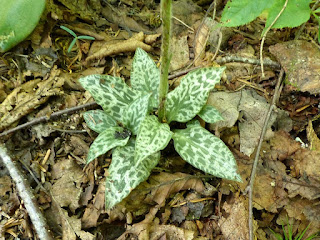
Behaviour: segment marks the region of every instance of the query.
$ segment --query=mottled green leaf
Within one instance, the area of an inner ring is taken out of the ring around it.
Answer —
[[[143,161],[147,157],[159,151],[164,149],[168,144],[172,136],[172,133],[168,124],[159,122],[156,116],[152,115],[151,116],[147,116],[141,124],[138,136],[137,136],[135,152],[135,162],[138,163]]]
[[[154,62],[150,56],[143,50],[141,48],[137,48],[132,64],[131,79],[130,78],[132,88],[137,90],[141,92],[152,93],[151,101],[150,105],[153,107],[158,107],[158,103],[159,101],[158,96],[158,92],[160,80],[160,74],[159,70]]]
[[[202,68],[191,72],[184,77],[181,81],[180,85],[168,94],[166,102],[166,114],[167,122],[170,123],[171,121],[186,122],[190,120],[196,116],[200,111],[205,104],[207,100],[210,91],[214,88],[215,84],[219,82],[225,67],[217,68]]]
[[[111,116],[107,114],[102,110],[92,110],[85,112],[83,115],[84,119],[86,122],[89,128],[99,133],[100,133],[107,129],[108,128],[112,127],[117,126],[117,122]]]
[[[217,109],[210,105],[205,105],[198,114],[205,122],[210,123],[214,123],[223,120],[223,118],[220,113]]]
[[[156,166],[159,161],[160,157],[160,151],[144,159],[141,163],[137,164],[134,161],[134,154],[135,148],[133,140],[129,140],[126,146],[118,147],[113,151],[111,164],[108,170],[109,175],[106,180],[106,187],[105,196],[106,208],[109,209],[111,208],[128,196],[130,192],[142,182],[146,180],[149,176],[152,169]]]
[[[87,90],[89,91],[97,103],[102,106],[105,112],[111,116],[116,120],[122,122],[122,118],[126,110],[128,105],[132,103],[134,100],[140,96],[140,93],[130,88],[121,78],[105,75],[90,75],[79,79],[80,84]]]
[[[123,122],[125,126],[131,130],[133,134],[137,135],[139,130],[141,121],[145,118],[148,112],[148,108],[149,100],[151,93],[145,95],[138,98],[129,105],[124,113],[124,115]]]
[[[115,147],[120,146],[124,146],[128,142],[130,135],[125,138],[118,137],[118,134],[123,132],[125,130],[121,127],[112,127],[105,130],[101,133],[98,136],[91,145],[88,154],[87,159],[87,163],[91,162],[93,160],[97,157],[105,153]]]
[[[233,155],[226,145],[218,138],[203,128],[198,124],[192,124],[190,127],[190,125],[185,129],[175,130],[172,137],[174,141],[174,145],[176,150],[183,159],[195,167],[207,173],[218,177],[227,179],[231,180],[242,181],[240,176],[237,172],[237,165]]]

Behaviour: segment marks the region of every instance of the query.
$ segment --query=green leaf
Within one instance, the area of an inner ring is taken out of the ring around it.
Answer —
[[[46,0],[23,0],[5,1],[1,1],[0,14],[0,52],[5,52],[9,50],[20,42],[27,38],[37,25],[39,21],[43,11],[45,8]]]
[[[79,36],[76,38],[80,39],[87,40],[95,40],[95,38],[90,36]]]
[[[80,84],[87,90],[89,91],[97,103],[102,106],[106,113],[108,114],[118,121],[121,122],[128,105],[132,103],[135,99],[139,97],[139,93],[129,87],[121,78],[105,75],[90,75],[79,79]]]
[[[257,0],[253,1],[249,0],[232,0],[227,3],[224,9],[222,14],[221,21],[224,26],[230,27],[234,27],[243,25],[248,23],[252,21],[260,15],[264,10],[268,15],[265,28],[262,33],[262,36],[266,30],[272,23],[283,7],[285,0]],[[272,27],[273,28],[296,27],[307,21],[310,17],[311,11],[309,5],[312,0],[290,0],[287,4],[286,8],[280,16]]]
[[[71,52],[72,49],[75,44],[76,44],[77,38],[74,38],[70,44],[67,50],[67,52]]]
[[[126,112],[125,110],[123,122],[125,126],[131,130],[133,134],[137,135],[140,127],[141,122],[143,121],[147,114],[148,110],[149,99],[151,95],[151,93],[148,94],[138,98],[128,106]]]
[[[158,92],[160,80],[160,74],[159,70],[156,65],[152,59],[145,51],[140,48],[137,48],[133,61],[132,65],[131,78],[131,84],[132,88],[142,92],[152,93],[151,101],[150,105],[155,108],[158,107],[159,100],[158,97]]]
[[[89,128],[95,131],[96,132],[100,133],[107,129],[108,128],[112,127],[117,126],[117,122],[111,116],[107,114],[102,110],[92,110],[85,112],[83,115],[84,119],[86,122]]]
[[[128,196],[130,192],[142,182],[146,180],[149,176],[153,168],[158,164],[160,157],[160,151],[146,158],[139,164],[135,164],[134,158],[134,154],[135,148],[133,140],[129,140],[128,145],[121,147],[117,147],[114,151],[112,155],[112,161],[108,171],[109,174],[106,180],[106,187],[105,196],[106,208],[109,209],[111,208]]]
[[[73,30],[69,29],[69,28],[62,25],[61,24],[60,28],[66,31],[75,38],[77,38],[77,36]]]
[[[309,5],[311,1],[312,0],[289,0],[285,9],[272,27],[272,28],[295,27],[299,26],[305,22],[309,20],[311,12]],[[265,30],[269,27],[279,13],[281,9],[282,9],[285,2],[285,0],[277,0],[274,4],[269,10],[269,13],[265,28],[262,34],[263,34]]]
[[[228,1],[228,2],[225,7],[222,14],[221,21],[222,22],[224,26],[230,27],[234,27],[244,25],[252,21],[256,18],[266,9],[270,8],[274,2],[279,0],[253,0],[255,1],[249,0],[231,0],[233,1]]]
[[[112,127],[107,129],[98,135],[98,136],[91,145],[87,156],[87,164],[89,163],[97,157],[105,153],[115,147],[120,146],[125,146],[128,141],[130,137],[130,135],[123,139],[122,138],[118,139],[117,134],[121,133],[125,130],[121,127]]]
[[[214,123],[223,120],[223,118],[220,113],[217,109],[210,105],[205,105],[198,114],[198,116],[202,118],[205,122],[210,123]]]
[[[168,94],[166,102],[166,114],[167,122],[170,123],[171,121],[186,122],[190,120],[196,116],[200,111],[205,104],[207,100],[210,91],[214,88],[215,84],[219,82],[225,67],[219,68],[203,68],[195,70],[186,75],[181,81],[180,85]]]
[[[164,149],[168,144],[173,134],[170,130],[169,124],[159,122],[156,116],[152,115],[151,116],[147,116],[141,124],[138,136],[137,136],[135,152],[135,162],[137,163],[141,162],[146,158],[151,155],[159,151]]]
[[[241,182],[242,181],[240,176],[237,172],[237,165],[233,155],[226,145],[218,138],[203,128],[198,124],[193,124],[188,126],[187,125],[187,129],[175,130],[173,135],[174,145],[176,150],[183,159],[195,167],[207,173],[218,177]]]

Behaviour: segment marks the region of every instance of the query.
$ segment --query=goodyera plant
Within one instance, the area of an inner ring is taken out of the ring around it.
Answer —
[[[160,151],[166,147],[171,139],[173,139],[175,149],[183,159],[195,167],[209,174],[230,180],[241,181],[240,176],[237,172],[237,167],[234,157],[226,145],[218,138],[202,127],[193,118],[197,115],[207,122],[213,123],[223,119],[215,108],[206,104],[209,93],[220,80],[224,67],[214,67],[198,69],[187,74],[181,81],[180,85],[168,94],[165,103],[165,114],[166,122],[161,123],[155,115],[150,115],[159,104],[158,92],[160,76],[159,70],[146,52],[138,48],[134,56],[131,75],[131,88],[121,78],[105,75],[89,75],[78,80],[84,88],[89,91],[97,103],[102,106],[103,110],[92,110],[84,113],[84,118],[88,126],[99,134],[90,147],[87,158],[88,163],[113,148],[112,161],[108,170],[109,174],[106,179],[106,189],[105,194],[106,208],[112,208],[129,194],[138,184],[147,179],[153,169],[157,164],[160,158]],[[170,129],[169,123],[178,122],[187,123],[185,129]]]

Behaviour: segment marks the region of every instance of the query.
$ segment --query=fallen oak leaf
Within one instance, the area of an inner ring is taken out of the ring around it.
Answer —
[[[205,190],[202,180],[193,176],[184,173],[178,172],[174,174],[164,173],[166,172],[161,172],[160,174],[151,176],[148,181],[149,183],[145,182],[139,186],[139,189],[143,188],[152,189],[145,199],[146,202],[151,203],[156,202],[160,206],[164,205],[167,197],[174,193],[178,192],[182,190],[188,190],[192,189],[200,193]]]
[[[60,75],[61,70],[53,69],[51,72],[50,77],[46,80],[42,80],[38,79],[27,82],[18,87],[9,94],[6,98],[0,105],[0,131],[1,131],[17,121],[24,116],[28,114],[33,111],[48,100],[50,96],[62,95],[63,93],[62,87],[64,83],[64,79]]]
[[[94,60],[99,59],[101,59],[107,56],[121,54],[119,53],[130,52],[134,52],[137,48],[141,48],[146,51],[149,52],[153,49],[152,48],[151,46],[144,43],[144,41],[145,37],[143,32],[141,32],[128,39],[123,41],[108,43],[110,42],[106,42],[100,46],[100,50],[87,57],[84,64],[87,65]]]

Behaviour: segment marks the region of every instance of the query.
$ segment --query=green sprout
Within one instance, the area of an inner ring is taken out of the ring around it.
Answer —
[[[284,234],[284,238],[281,234],[277,233],[275,233],[271,228],[270,230],[274,236],[275,236],[277,240],[301,240],[302,238],[305,234],[311,223],[309,223],[307,227],[300,233],[298,233],[294,238],[293,235],[293,226],[289,222],[287,218],[287,232],[285,229],[285,225],[282,225],[283,232]],[[315,239],[315,238],[320,236],[318,231],[318,233],[313,234],[304,240],[310,240]]]
[[[82,39],[85,40],[95,40],[95,38],[94,37],[82,35],[83,36],[77,36],[75,32],[68,28],[64,26],[60,26],[60,28],[66,31],[74,37],[74,38],[70,44],[68,49],[67,52],[69,53],[77,41],[78,40]]]

